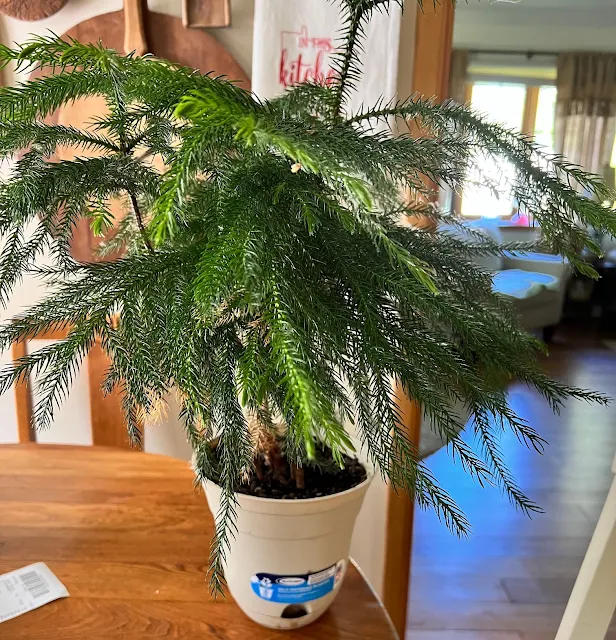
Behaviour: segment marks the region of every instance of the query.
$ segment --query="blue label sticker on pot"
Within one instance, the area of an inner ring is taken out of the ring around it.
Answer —
[[[317,572],[299,575],[279,575],[267,573],[258,573],[251,578],[251,584],[253,592],[262,599],[279,603],[303,603],[321,598],[331,592],[339,583],[344,573],[345,561],[341,560],[336,564]]]

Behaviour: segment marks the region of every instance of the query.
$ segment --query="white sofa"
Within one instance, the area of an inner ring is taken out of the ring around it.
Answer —
[[[549,341],[561,319],[567,286],[571,273],[570,265],[559,256],[534,252],[523,254],[509,254],[503,257],[496,256],[477,260],[481,265],[494,272],[494,290],[512,300],[515,308],[519,315],[522,326],[529,331],[541,330],[544,340]],[[518,230],[503,224],[499,220],[481,219],[468,223],[470,227],[481,230],[494,240],[500,243],[523,239],[525,234],[530,238],[530,232],[522,232],[514,237],[511,233]]]
[[[538,253],[527,253],[523,255],[490,256],[479,259],[476,262],[494,273],[494,290],[510,299],[519,315],[522,326],[529,331],[541,331],[544,340],[550,341],[561,319],[568,281],[571,274],[570,266],[560,256]],[[498,242],[511,242],[536,239],[530,237],[530,233],[522,230],[514,236],[513,230],[500,224],[498,220],[481,219],[468,224],[472,227],[481,229],[494,240]],[[445,444],[429,418],[424,416],[421,430],[420,455],[423,459],[435,452]],[[463,421],[466,415],[464,407],[458,403],[453,409]],[[457,230],[447,229],[454,235],[458,235]]]
[[[604,254],[604,260],[612,263],[616,263],[616,238],[605,235],[601,240],[601,248]]]

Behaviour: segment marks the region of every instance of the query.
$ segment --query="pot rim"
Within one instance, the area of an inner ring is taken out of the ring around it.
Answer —
[[[366,479],[360,483],[346,490],[324,496],[311,498],[299,498],[287,500],[280,498],[262,497],[236,492],[233,493],[239,500],[254,504],[263,503],[273,504],[284,503],[296,505],[309,505],[330,500],[340,499],[341,497],[345,497],[363,488],[367,488],[376,475],[376,468],[366,453],[365,448],[357,438],[351,438],[357,448],[353,453],[364,467],[366,471]],[[202,483],[205,489],[205,484],[210,484],[220,489],[220,485],[207,477]],[[191,461],[191,468],[195,473],[195,455],[193,454]]]
[[[326,501],[339,499],[347,496],[369,485],[375,477],[375,471],[373,466],[365,461],[360,460],[366,471],[366,477],[364,481],[350,488],[343,491],[323,496],[311,498],[298,498],[285,500],[281,498],[265,497],[255,496],[248,494],[237,492],[233,493],[239,500],[251,503],[260,503],[264,502],[271,503],[284,503],[296,505],[308,505]],[[220,485],[209,479],[205,479],[204,484],[210,484],[220,489]]]

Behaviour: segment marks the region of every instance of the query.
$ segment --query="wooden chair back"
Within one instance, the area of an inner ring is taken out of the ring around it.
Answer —
[[[116,391],[104,396],[101,385],[110,363],[107,355],[97,341],[88,354],[86,360],[88,379],[92,441],[92,445],[131,448],[124,423],[120,394]],[[19,443],[36,442],[36,431],[33,419],[33,398],[30,380],[27,378],[15,385],[16,407]],[[40,340],[61,340],[67,337],[68,330],[55,330],[50,332],[40,333],[28,340],[12,343],[12,358],[16,360],[27,355],[29,342]]]

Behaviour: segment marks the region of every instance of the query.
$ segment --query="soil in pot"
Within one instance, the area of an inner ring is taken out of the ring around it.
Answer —
[[[356,458],[347,455],[343,455],[344,467],[342,468],[334,461],[331,449],[321,443],[317,448],[315,462],[298,469],[289,464],[279,448],[275,448],[266,454],[259,454],[255,462],[255,468],[245,482],[238,487],[238,493],[264,498],[288,500],[317,498],[335,494],[348,490],[364,482],[367,477],[366,469]]]

